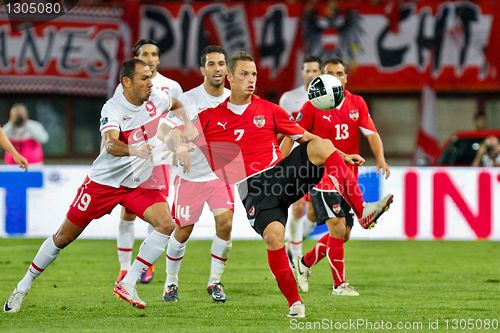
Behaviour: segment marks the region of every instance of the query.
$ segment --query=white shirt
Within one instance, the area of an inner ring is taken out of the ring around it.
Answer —
[[[155,76],[152,79],[153,88],[159,90],[166,92],[173,98],[178,99],[183,92],[181,87],[178,82],[168,78],[164,76],[157,72]],[[123,94],[123,88],[121,82],[116,88],[113,97]]]
[[[227,99],[230,95],[230,90],[225,88],[223,94],[217,97],[208,94],[202,84],[182,94],[179,99],[184,106],[188,109],[188,113],[194,124],[198,120],[197,117],[200,112],[208,108],[215,107]],[[191,155],[192,161],[191,169],[189,173],[179,172],[179,176],[184,179],[195,182],[203,182],[213,180],[218,178],[213,172],[208,163],[204,155],[198,147]]]
[[[166,116],[171,107],[172,102],[168,94],[159,92],[153,89],[150,98],[140,106],[132,105],[122,93],[114,96],[104,104],[101,113],[100,128],[101,134],[114,130],[120,131],[119,140],[129,145],[138,146],[147,143],[160,147],[157,142],[156,135],[160,119],[164,118],[169,126],[176,127],[174,123],[170,121],[171,117]],[[108,153],[106,149],[102,149],[100,154],[94,162],[89,173],[89,178],[96,183],[117,188],[121,186],[136,188],[151,176],[151,172],[154,164],[153,155],[160,155],[160,152],[153,151],[152,157],[147,160],[136,156],[115,156]]]
[[[292,90],[285,92],[281,97],[279,101],[279,105],[284,109],[291,115],[296,116],[296,115],[302,107],[304,103],[308,101],[308,97],[307,92],[303,85]]]

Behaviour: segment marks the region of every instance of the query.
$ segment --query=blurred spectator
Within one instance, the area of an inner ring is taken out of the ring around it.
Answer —
[[[483,113],[476,113],[474,116],[473,121],[474,119],[474,129],[477,130],[483,130],[487,128],[487,119],[485,114]]]
[[[472,165],[473,166],[497,167],[500,166],[500,146],[499,139],[494,136],[488,136],[485,140],[479,149],[473,162]]]
[[[10,112],[10,117],[8,123],[3,128],[4,132],[15,148],[21,155],[25,156],[30,164],[39,164],[43,163],[43,150],[41,144],[46,143],[48,140],[49,136],[42,124],[29,118],[27,106],[21,103],[17,103],[12,106]],[[5,154],[5,164],[16,164],[16,162],[11,154],[7,152]]]

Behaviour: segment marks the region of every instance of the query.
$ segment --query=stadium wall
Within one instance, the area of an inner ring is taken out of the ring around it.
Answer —
[[[389,192],[395,194],[395,200],[390,210],[383,216],[375,229],[366,231],[356,225],[352,233],[352,239],[423,239],[469,240],[486,239],[500,241],[500,170],[493,168],[419,168],[393,167],[390,179],[385,180],[377,174],[373,168],[361,168],[360,181],[366,200],[373,201]],[[0,237],[46,237],[57,230],[75,196],[77,190],[89,170],[88,166],[54,166],[34,166],[27,172],[21,172],[17,168],[2,166],[0,172]],[[120,208],[116,208],[111,214],[93,222],[81,236],[87,238],[116,238]],[[248,223],[242,206],[237,198],[233,228],[233,239],[255,239],[259,238]],[[203,214],[193,233],[192,239],[210,239],[214,233],[213,219],[206,206]],[[143,238],[147,233],[147,224],[139,221],[136,227],[136,237]],[[324,232],[325,228],[320,226],[315,229],[314,235]]]

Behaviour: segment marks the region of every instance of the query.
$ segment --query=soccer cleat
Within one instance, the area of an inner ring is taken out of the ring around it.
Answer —
[[[305,306],[301,301],[297,301],[290,306],[290,311],[289,309],[288,317],[299,318],[305,318]]]
[[[359,222],[362,227],[366,229],[371,229],[375,227],[377,220],[383,213],[389,209],[390,205],[393,201],[393,194],[389,194],[377,202],[367,203],[364,208],[361,219],[359,219]]]
[[[115,285],[118,285],[123,279],[127,273],[129,271],[125,270],[120,270],[119,274],[115,282]]]
[[[168,288],[165,290],[164,291],[163,296],[163,300],[166,302],[178,302],[178,288],[176,285],[172,284],[166,287]]]
[[[303,258],[301,257],[297,257],[295,258],[294,259],[294,264],[296,268],[297,274],[297,282],[298,286],[303,293],[307,293],[308,291],[308,282],[310,275],[311,269],[303,264],[301,259]]]
[[[345,282],[340,285],[336,287],[334,285],[332,292],[333,295],[338,296],[359,296],[359,293],[352,287],[346,282]]]
[[[140,283],[142,284],[146,284],[150,283],[153,279],[154,275],[154,265],[151,265],[147,271],[142,273],[140,279]]]
[[[218,302],[225,302],[227,299],[226,295],[224,291],[222,283],[218,282],[213,284],[208,285],[207,290],[208,294],[212,296],[213,301]]]
[[[11,294],[8,299],[4,305],[3,310],[6,313],[15,313],[19,311],[21,307],[24,298],[27,294],[27,292],[22,292],[17,290],[17,287]]]
[[[120,282],[114,289],[114,294],[118,297],[128,302],[133,306],[143,309],[145,308],[145,302],[140,299],[134,286],[129,286]]]

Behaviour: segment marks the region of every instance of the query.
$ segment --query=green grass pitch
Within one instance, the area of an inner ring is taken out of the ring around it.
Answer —
[[[221,333],[310,331],[315,330],[351,332],[440,332],[451,331],[476,332],[487,326],[487,320],[500,320],[500,242],[404,241],[351,241],[346,244],[346,268],[348,280],[361,293],[360,297],[335,297],[331,295],[332,278],[326,259],[313,268],[310,284],[310,293],[302,295],[306,306],[306,320],[287,319],[287,305],[276,284],[267,265],[267,257],[264,241],[234,241],[223,280],[229,299],[225,304],[214,304],[205,290],[210,266],[210,241],[191,241],[188,245],[186,255],[180,271],[179,304],[166,304],[161,300],[165,275],[164,255],[158,262],[155,279],[150,285],[138,285],[139,296],[148,304],[145,310],[139,310],[116,298],[112,293],[118,269],[115,241],[105,240],[78,240],[60,254],[59,258],[38,278],[26,299],[20,312],[16,314],[0,314],[0,332],[217,332]],[[0,301],[3,303],[23,275],[43,240],[37,239],[0,239]],[[474,319],[474,329],[464,328],[468,319]],[[307,239],[303,248],[308,250],[315,242]],[[387,329],[390,322],[392,330]]]

